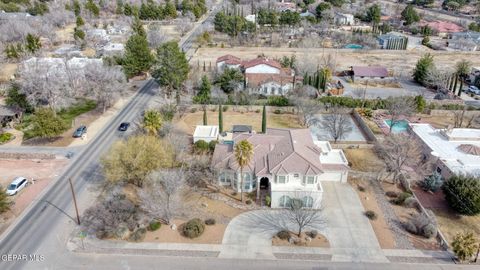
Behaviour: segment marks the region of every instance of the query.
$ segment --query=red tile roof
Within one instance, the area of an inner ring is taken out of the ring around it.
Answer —
[[[283,69],[282,68],[281,64],[277,61],[272,59],[270,59],[263,57],[258,57],[258,58],[251,60],[243,62],[243,64],[242,64],[245,69],[248,68],[263,64],[268,65],[275,68],[279,69]]]
[[[385,67],[377,66],[353,66],[352,68],[354,75],[354,76],[365,77],[388,77],[388,71]]]
[[[421,21],[419,25],[423,26],[427,25],[428,26],[434,30],[441,33],[447,33],[460,32],[464,30],[464,28],[463,27],[451,22],[443,21],[435,21],[429,22],[425,21]]]
[[[226,64],[241,64],[241,59],[235,56],[231,55],[225,55],[218,58],[217,57],[216,63],[223,62],[224,60]]]

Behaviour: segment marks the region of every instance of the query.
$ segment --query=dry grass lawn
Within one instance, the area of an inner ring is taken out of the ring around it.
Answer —
[[[2,63],[0,66],[0,82],[8,82],[12,77],[15,73],[17,69],[18,65],[19,64],[13,63]]]
[[[56,34],[59,40],[63,42],[73,41],[74,39],[73,37],[74,29],[76,26],[76,25],[72,23],[57,31],[56,30]]]
[[[242,112],[235,112],[230,110],[223,113],[223,119],[224,123],[223,128],[225,130],[231,130],[233,125],[251,125],[255,131],[261,131],[262,113],[250,112],[240,113]],[[298,123],[296,116],[292,114],[279,114],[267,113],[267,127],[272,128],[298,128],[302,127]],[[193,134],[196,125],[203,125],[203,111],[198,111],[194,113],[188,113],[183,117],[177,121],[176,125],[189,134]],[[218,111],[213,112],[211,111],[207,111],[207,119],[209,125],[218,125]]]
[[[345,149],[343,150],[345,154],[347,159],[351,164],[351,169],[356,171],[367,172],[376,172],[381,167],[382,162],[378,156],[374,152],[372,149],[362,148],[357,149]]]
[[[455,235],[460,232],[469,231],[473,231],[476,235],[480,235],[480,215],[474,216],[463,216],[455,214],[452,210],[436,209],[432,209],[435,214],[438,223],[443,234],[448,242],[451,243]]]

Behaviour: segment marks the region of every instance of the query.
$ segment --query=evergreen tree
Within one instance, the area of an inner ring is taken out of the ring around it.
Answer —
[[[7,96],[5,100],[5,103],[9,106],[13,106],[18,107],[24,109],[26,113],[32,113],[34,110],[32,106],[29,103],[26,97],[26,95],[20,92],[20,85],[16,83],[12,83],[12,85],[8,88],[7,92]]]
[[[405,25],[411,25],[412,23],[420,21],[420,17],[417,13],[413,6],[414,5],[407,5],[401,14],[403,20],[404,18],[405,22]]]
[[[79,27],[83,26],[85,24],[83,18],[81,16],[77,16],[76,19],[76,26]]]
[[[32,118],[32,124],[33,128],[31,130],[35,137],[47,138],[51,138],[57,136],[61,134],[68,129],[68,125],[59,117],[56,115],[55,111],[49,108],[42,108],[37,110]]]
[[[208,123],[207,122],[207,112],[206,107],[204,107],[203,114],[203,124],[205,127]]]
[[[223,131],[223,111],[222,106],[223,105],[219,104],[219,113],[218,117],[219,127],[219,133],[222,133]]]
[[[176,90],[178,94],[183,82],[187,79],[190,68],[184,52],[182,52],[178,45],[178,43],[174,41],[170,41],[161,45],[157,50],[157,59],[154,67],[152,73],[152,75],[161,86],[167,87],[167,89],[171,94],[171,91]]]
[[[416,66],[414,70],[413,77],[415,81],[423,85],[427,82],[425,82],[427,75],[428,71],[434,68],[433,56],[427,53],[426,55],[425,55],[417,61]]]
[[[29,33],[26,37],[26,43],[25,47],[27,51],[33,54],[34,53],[38,51],[42,46],[42,45],[40,41],[40,37],[33,35]]]
[[[367,10],[365,18],[367,22],[372,22],[372,24],[377,25],[380,23],[381,13],[381,9],[379,5],[377,4],[373,4],[375,5],[370,6]]]
[[[266,134],[267,125],[267,121],[266,116],[267,118],[266,111],[266,107],[264,104],[262,114],[262,133]]]
[[[460,214],[465,215],[475,215],[480,213],[480,179],[469,176],[453,176],[444,183],[443,187],[443,191],[445,195],[445,198],[449,205]]]
[[[124,14],[124,10],[123,6],[124,8],[123,0],[117,0],[116,10],[115,13],[118,14]]]
[[[78,16],[76,17],[80,16],[81,10],[81,6],[78,0],[74,0],[73,3],[73,9],[75,16]]]
[[[77,40],[84,40],[85,38],[85,33],[82,29],[75,27],[74,30],[74,39]]]
[[[458,78],[458,74],[455,74],[454,80],[453,93],[456,94],[457,88]]]
[[[96,17],[98,17],[100,12],[99,7],[92,1],[94,0],[87,0],[87,2],[85,4],[85,9],[89,11]]]
[[[146,32],[141,21],[138,17],[135,17],[132,24],[132,29],[135,34],[145,37],[147,36]]]
[[[175,18],[177,17],[177,13],[175,5],[169,0],[167,0],[164,10],[164,13],[166,17]]]
[[[128,40],[125,47],[125,51],[123,59],[123,68],[125,73],[128,78],[139,75],[143,72],[148,71],[152,64],[154,58],[150,51],[146,37],[138,34],[133,34]]]
[[[202,81],[200,86],[199,91],[195,97],[193,99],[195,103],[203,104],[207,104],[210,102],[211,88],[211,84],[207,76],[205,75],[203,75],[201,81]]]
[[[132,7],[129,3],[125,3],[123,7],[123,14],[126,16],[130,16],[134,15],[134,12]]]

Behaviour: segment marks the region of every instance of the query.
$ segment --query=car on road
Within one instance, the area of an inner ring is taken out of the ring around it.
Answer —
[[[472,85],[468,87],[467,91],[468,93],[472,93],[478,95],[480,95],[480,89],[477,87]]]
[[[78,138],[83,136],[87,131],[87,127],[83,125],[76,129],[77,130],[73,133],[73,137]]]
[[[122,122],[119,127],[118,130],[121,131],[127,131],[128,127],[129,129],[130,123],[126,122]]]
[[[12,196],[16,194],[28,184],[28,180],[24,177],[18,177],[14,179],[8,187],[6,191],[6,194],[10,196]]]

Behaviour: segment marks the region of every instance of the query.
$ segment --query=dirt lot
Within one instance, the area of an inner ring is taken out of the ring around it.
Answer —
[[[23,176],[30,180],[31,178],[35,179],[35,184],[30,184],[17,195],[10,197],[15,202],[11,210],[3,214],[0,220],[0,232],[6,229],[6,228],[13,218],[19,215],[31,202],[48,184],[53,179],[60,174],[63,169],[68,163],[68,159],[42,160],[16,160],[0,159],[0,184],[5,188],[16,176]]]
[[[262,112],[246,112],[244,113],[231,111],[231,107],[228,111],[223,113],[224,126],[223,126],[224,130],[231,130],[233,125],[236,124],[251,125],[255,131],[261,131],[261,124]],[[291,114],[281,114],[267,113],[267,126],[273,128],[300,128],[295,115]],[[190,134],[193,134],[196,125],[203,125],[203,111],[198,111],[194,113],[188,113],[180,119],[176,123],[179,128]],[[213,112],[208,109],[207,113],[208,125],[218,125],[218,111]]]
[[[300,48],[280,48],[258,47],[236,47],[234,48],[200,48],[193,57],[191,63],[202,63],[206,61],[207,67],[210,61],[214,65],[217,58],[226,54],[231,54],[244,59],[248,59],[255,58],[259,55],[263,54],[268,57],[275,58],[280,58],[284,56],[296,55],[297,61],[302,61],[307,58],[316,59],[321,63],[322,56],[330,55],[336,58],[337,70],[346,69],[353,65],[379,65],[387,67],[394,70],[394,75],[404,74],[402,75],[410,74],[417,61],[425,52],[417,51],[403,51],[381,50],[362,51],[313,48],[304,49]],[[471,61],[473,66],[480,66],[480,52],[459,52],[435,51],[430,53],[434,56],[435,63],[439,66],[446,67],[452,66],[457,62],[463,59]]]

